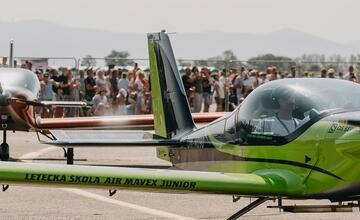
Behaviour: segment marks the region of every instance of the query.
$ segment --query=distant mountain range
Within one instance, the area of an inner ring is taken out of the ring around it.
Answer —
[[[109,32],[91,29],[69,27],[53,23],[42,21],[34,20],[9,23],[0,23],[0,56],[7,55],[9,40],[14,38],[16,46],[16,56],[49,57],[59,56],[78,57],[82,57],[89,54],[95,57],[103,57],[109,54],[111,50],[129,51],[132,57],[141,58],[147,58],[147,54],[146,33],[142,34],[136,33],[121,33]],[[339,54],[345,56],[358,53],[360,48],[360,42],[349,42],[349,44],[343,44],[292,29],[283,29],[272,33],[260,35],[261,34],[235,33],[214,32],[192,33],[178,33],[171,35],[174,51],[177,58],[190,59],[203,59],[219,55],[226,50],[232,50],[239,59],[246,59],[260,54],[271,53],[278,55],[288,56],[293,58],[305,54],[315,53],[328,55],[335,54]]]

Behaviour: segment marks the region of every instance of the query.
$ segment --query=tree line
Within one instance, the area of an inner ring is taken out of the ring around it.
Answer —
[[[243,65],[263,71],[270,66],[276,66],[281,71],[288,71],[293,66],[297,66],[300,70],[304,70],[313,72],[317,72],[324,68],[334,68],[336,71],[345,72],[350,64],[352,65],[360,71],[360,54],[353,54],[347,57],[336,54],[331,55],[317,54],[305,54],[295,58],[292,58],[284,56],[280,56],[269,53],[270,54],[262,54],[251,58],[245,61],[239,60],[232,50],[226,50],[220,54],[220,55],[201,60],[179,59],[177,64],[181,67],[198,66],[204,66],[213,67],[219,69],[236,69]],[[129,51],[119,51],[113,50],[104,58],[106,65],[123,66],[132,66],[136,62],[131,58]],[[81,65],[89,67],[92,66],[96,66],[96,62],[97,60],[90,55],[88,55],[81,59]]]

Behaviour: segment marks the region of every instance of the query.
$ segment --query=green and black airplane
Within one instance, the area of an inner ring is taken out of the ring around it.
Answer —
[[[106,145],[121,146],[157,146],[157,157],[169,161],[180,170],[164,170],[137,168],[129,168],[44,164],[33,164],[14,162],[0,162],[0,182],[5,184],[58,185],[73,187],[101,187],[109,189],[125,188],[137,190],[174,192],[183,191],[232,195],[259,198],[229,218],[235,219],[268,200],[278,199],[279,203],[276,207],[288,211],[319,211],[338,211],[360,205],[356,201],[360,200],[360,124],[360,85],[349,81],[333,79],[286,79],[265,83],[251,93],[237,109],[227,116],[198,129],[194,124],[185,92],[176,63],[168,35],[164,32],[148,34],[148,42],[151,72],[152,101],[154,116],[155,135],[150,139],[128,140],[92,138],[67,131],[61,138],[48,143],[64,147],[73,147]],[[340,204],[317,207],[313,206],[291,207],[282,205],[281,199],[326,199]]]

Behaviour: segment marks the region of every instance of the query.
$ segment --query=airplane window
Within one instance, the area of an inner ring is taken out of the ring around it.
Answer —
[[[9,77],[8,71],[5,67],[4,69],[0,70],[0,81],[2,86],[15,87],[25,88],[32,92],[33,94],[37,94],[39,90],[39,85],[38,80],[35,74],[32,72],[28,70],[22,69],[16,69],[14,68],[11,72],[11,77]]]
[[[235,118],[236,120],[236,114],[234,113],[228,118],[227,118],[225,126],[225,136],[228,138],[233,140],[236,139],[236,123]]]
[[[224,119],[216,123],[212,123],[208,126],[207,127],[207,132],[210,134],[218,135],[222,135],[223,134],[224,124],[225,126],[225,121]]]
[[[357,94],[360,89],[359,85],[355,83],[343,80],[311,79],[288,79],[284,80],[280,80],[268,83],[261,86],[252,92],[244,101],[238,111],[236,129],[239,136],[240,143],[245,144],[251,144],[256,142],[258,144],[272,142],[286,137],[298,130],[311,119],[316,117],[322,113],[335,109],[339,109],[360,108],[360,99],[355,99],[350,94]]]

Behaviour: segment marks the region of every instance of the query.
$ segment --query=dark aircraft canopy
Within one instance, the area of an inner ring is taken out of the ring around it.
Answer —
[[[259,87],[246,98],[238,110],[238,114],[237,121],[240,132],[245,133],[283,137],[288,135],[299,129],[306,122],[322,113],[332,110],[339,109],[345,109],[360,108],[360,99],[357,97],[360,93],[360,85],[349,81],[333,79],[315,79],[287,79],[270,82]]]

